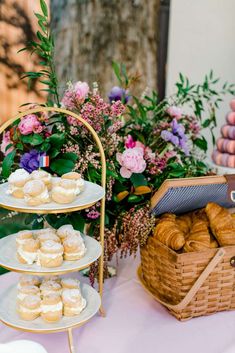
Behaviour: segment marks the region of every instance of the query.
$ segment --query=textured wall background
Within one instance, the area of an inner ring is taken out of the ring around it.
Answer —
[[[37,24],[34,17],[34,12],[39,11],[39,1],[35,0],[1,0],[0,3],[0,83],[0,122],[1,122],[17,114],[20,105],[29,102],[41,102],[45,100],[42,94],[36,94],[35,86],[28,92],[26,81],[20,81],[20,78],[23,72],[27,71],[34,70],[37,62],[36,57],[30,57],[29,52],[24,52],[17,54],[18,50],[25,46],[27,41],[32,40]]]

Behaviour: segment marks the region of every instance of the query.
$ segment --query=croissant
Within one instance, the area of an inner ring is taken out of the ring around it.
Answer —
[[[186,238],[187,238],[191,228],[192,224],[192,219],[190,214],[186,214],[184,215],[178,216],[176,219],[176,223],[181,231],[182,231],[185,237]]]
[[[220,246],[235,245],[235,228],[234,219],[227,209],[224,208],[217,204],[211,202],[207,204],[206,209],[206,213],[210,223],[210,227],[213,234],[217,240]]]
[[[210,248],[218,248],[219,245],[217,241],[215,241],[217,240],[211,237],[210,244]]]
[[[189,252],[205,250],[209,248],[210,248],[210,236],[208,220],[206,218],[205,211],[201,211],[196,213],[193,215],[193,221],[191,230],[184,247],[184,252]]]
[[[183,233],[179,228],[176,222],[176,215],[172,214],[167,213],[169,214],[164,214],[160,219],[155,228],[154,235],[157,239],[167,246],[173,249],[173,250],[177,250],[181,249],[184,245],[185,241]]]

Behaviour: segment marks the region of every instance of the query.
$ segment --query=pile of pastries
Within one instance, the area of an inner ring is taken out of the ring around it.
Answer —
[[[171,213],[164,213],[158,220],[154,232],[154,237],[173,250],[181,252],[189,252],[202,251],[211,248],[215,248],[221,246],[235,245],[235,215],[231,214],[229,210],[215,203],[209,202],[205,208],[179,216]]]
[[[18,285],[17,302],[17,311],[22,320],[33,321],[40,316],[45,321],[51,323],[57,322],[61,319],[63,315],[67,317],[72,317],[80,314],[86,306],[86,301],[82,295],[79,280],[72,278],[60,278],[57,276],[47,277],[42,280],[35,276],[24,275],[20,277]]]
[[[66,224],[57,229],[49,228],[31,231],[29,230],[24,230],[17,233],[16,238],[17,258],[20,263],[31,265],[31,264],[35,263],[39,266],[49,268],[61,266],[63,260],[72,261],[81,259],[86,254],[86,247],[83,239],[79,231],[75,230],[72,225]]]
[[[81,177],[81,175],[75,172],[70,172],[63,175],[60,177],[52,177],[52,175],[43,170],[34,170],[31,174],[23,169],[16,169],[8,178],[9,187],[7,193],[16,198],[24,199],[27,205],[32,206],[38,206],[53,201],[59,204],[67,204],[73,202],[76,198],[84,189],[84,181]]]

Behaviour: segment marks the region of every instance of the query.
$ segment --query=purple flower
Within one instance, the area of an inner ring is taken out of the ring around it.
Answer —
[[[33,171],[38,169],[39,167],[39,161],[41,156],[46,155],[44,154],[46,153],[35,150],[30,150],[32,151],[23,154],[20,160],[20,167],[23,168],[30,173]]]
[[[187,141],[188,141],[187,137],[185,134],[185,129],[183,125],[178,123],[176,119],[173,119],[171,125],[171,131],[165,130],[164,129],[161,133],[162,140],[163,139],[168,142],[170,142],[174,145],[181,148],[184,153],[188,156],[189,154],[189,149],[187,145]]]
[[[117,101],[121,101],[126,104],[129,101],[130,97],[129,95],[128,97],[128,91],[120,87],[116,86],[114,86],[111,90],[108,96],[110,101],[110,102]]]
[[[170,131],[166,130],[163,130],[161,133],[162,140],[163,139],[166,141],[171,141],[171,139],[173,135]]]
[[[172,136],[170,140],[171,143],[172,141],[172,144],[176,145],[174,146],[179,146],[179,138],[177,136],[173,135]]]
[[[178,123],[176,119],[173,119],[172,124],[172,130],[173,134],[176,134],[181,137],[185,136],[185,129],[183,125]]]

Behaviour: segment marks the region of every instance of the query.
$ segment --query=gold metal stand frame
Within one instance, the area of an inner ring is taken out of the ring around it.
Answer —
[[[15,117],[9,120],[3,124],[0,128],[0,134],[4,132],[10,125],[23,117],[27,115],[32,114],[44,112],[55,112],[64,114],[75,118],[81,122],[87,129],[91,134],[99,150],[101,162],[102,169],[101,180],[101,185],[105,191],[106,183],[106,163],[104,151],[100,140],[97,134],[90,124],[89,124],[80,116],[70,111],[63,109],[55,107],[41,107],[39,108],[31,109],[20,113]],[[100,241],[102,249],[102,253],[99,259],[99,280],[98,278],[99,286],[99,293],[101,298],[101,302],[100,311],[101,316],[105,316],[105,312],[102,304],[103,286],[104,247],[104,238],[105,216],[105,196],[101,199],[100,220]],[[73,340],[73,335],[72,328],[68,328],[67,331],[70,350],[70,353],[75,353],[75,348]],[[65,211],[68,212],[77,211],[77,209],[73,209]],[[87,204],[84,208],[88,208]],[[55,211],[56,214],[56,208]]]

